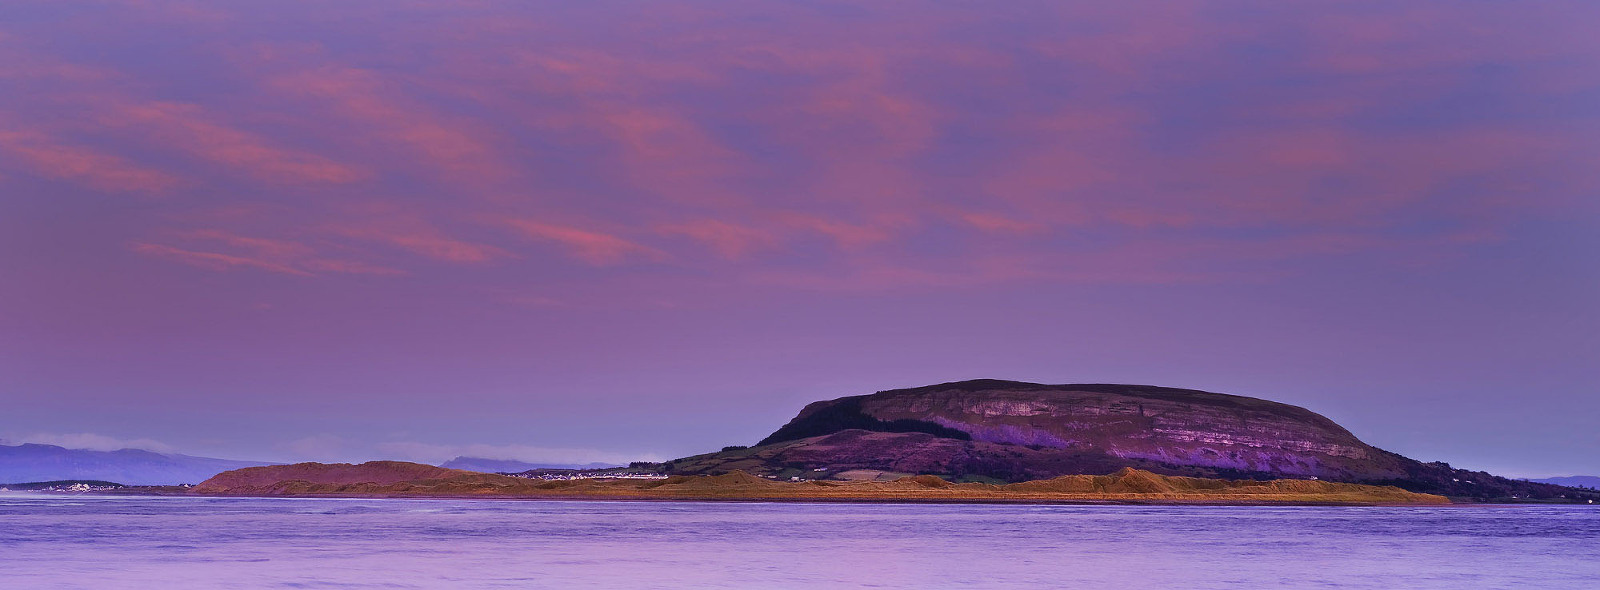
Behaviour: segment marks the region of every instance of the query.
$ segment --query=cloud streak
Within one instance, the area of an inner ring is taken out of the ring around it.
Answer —
[[[85,146],[63,144],[41,133],[24,131],[9,131],[0,129],[0,151],[7,152],[26,166],[26,170],[46,177],[79,182],[95,190],[114,193],[135,192],[150,194],[166,193],[181,183],[180,179],[168,173],[139,165],[122,156]]]
[[[192,249],[156,243],[136,242],[129,245],[132,251],[139,254],[175,260],[195,267],[217,271],[240,269],[253,269],[292,276],[309,277],[322,273],[332,273],[378,275],[400,275],[403,271],[361,261],[324,257],[311,246],[298,242],[238,235],[219,230],[200,230],[180,234],[180,239],[201,244],[207,249]]]
[[[253,177],[276,182],[348,183],[360,178],[362,173],[324,157],[273,146],[261,137],[206,120],[201,108],[197,105],[159,102],[133,105],[121,105],[104,119],[108,124],[133,126],[147,130],[152,138],[203,159],[241,169]]]
[[[663,252],[611,234],[569,226],[553,224],[527,219],[507,219],[504,223],[518,233],[531,239],[559,244],[574,258],[590,264],[604,266],[620,264],[631,259],[660,260],[666,256]]]

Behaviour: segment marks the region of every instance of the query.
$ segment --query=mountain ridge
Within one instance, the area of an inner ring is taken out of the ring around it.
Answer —
[[[266,462],[246,461],[163,453],[140,449],[123,449],[112,451],[71,449],[55,445],[25,443],[16,445],[0,445],[0,483],[18,483],[63,480],[100,480],[126,485],[170,485],[198,483],[218,473],[239,468],[274,464]]]
[[[1570,487],[1583,487],[1595,489],[1600,489],[1600,476],[1561,476],[1557,477],[1539,478],[1530,479],[1531,482],[1559,485]]]

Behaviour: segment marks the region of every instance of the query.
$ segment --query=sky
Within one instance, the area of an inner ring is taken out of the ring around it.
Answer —
[[[1248,395],[1304,406],[1334,419],[1371,444],[1414,457],[1521,477],[1600,473],[1600,44],[1600,4],[1584,1],[1093,2],[771,1],[692,2],[9,0],[0,13],[0,440],[99,448],[130,447],[253,460],[447,459],[458,454],[559,462],[662,460],[760,440],[810,401],[976,377],[1062,383],[1142,383]]]

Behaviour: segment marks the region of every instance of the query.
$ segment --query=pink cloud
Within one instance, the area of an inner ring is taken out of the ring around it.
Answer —
[[[403,271],[355,260],[332,258],[321,255],[311,246],[298,242],[239,235],[220,230],[208,229],[176,233],[179,239],[206,245],[204,250],[146,242],[136,242],[130,247],[137,253],[172,259],[189,265],[212,270],[230,270],[236,268],[253,268],[281,274],[310,277],[322,272],[334,273],[382,275],[402,275]]]
[[[262,257],[282,260],[310,256],[315,252],[311,247],[295,242],[238,235],[215,229],[207,229],[184,232],[180,235],[186,238],[216,242],[253,252]]]
[[[743,259],[754,251],[775,246],[778,240],[774,235],[755,228],[712,219],[705,219],[660,226],[659,230],[664,234],[685,236],[705,244],[724,258],[732,260]]]
[[[444,234],[441,230],[416,215],[399,212],[387,207],[367,208],[362,219],[349,223],[332,226],[328,229],[333,233],[359,239],[383,243],[433,259],[447,262],[475,264],[488,262],[495,259],[510,257],[510,253],[496,246],[453,238]]]
[[[410,151],[454,180],[478,180],[503,177],[507,171],[481,130],[472,130],[475,126],[466,120],[444,116],[405,97],[401,91],[374,72],[356,68],[328,66],[302,71],[275,79],[271,86],[282,92],[321,99],[333,105],[340,115],[359,121],[376,130],[382,139],[405,145]]]
[[[815,79],[805,90],[758,107],[758,115],[772,139],[803,156],[813,169],[804,179],[804,190],[818,200],[845,202],[877,210],[903,207],[927,195],[927,177],[910,166],[911,159],[927,150],[938,138],[941,124],[951,117],[928,103],[927,98],[897,84],[891,70],[898,60],[923,57],[914,51],[848,45],[837,49],[767,44],[755,46],[765,58],[776,60],[782,75]]]
[[[667,195],[681,202],[729,201],[733,199],[716,182],[730,176],[751,165],[739,155],[718,143],[703,129],[686,116],[666,109],[630,107],[610,107],[600,115],[606,129],[615,139],[622,152],[624,168],[639,186],[647,190]]]
[[[960,215],[961,219],[975,228],[988,232],[1008,234],[1036,234],[1045,230],[1046,226],[1039,223],[1018,220],[997,214],[973,212]]]
[[[301,276],[312,276],[312,273],[283,264],[262,259],[212,252],[188,250],[165,245],[149,243],[134,243],[131,248],[138,253],[168,258],[194,266],[211,270],[227,270],[239,267],[254,268],[271,272]]]
[[[778,213],[776,217],[786,224],[794,228],[806,230],[824,235],[834,240],[836,244],[845,249],[857,249],[890,239],[892,234],[886,227],[851,223],[813,215],[789,212]]]
[[[301,263],[307,268],[315,271],[348,274],[359,274],[385,276],[398,276],[407,274],[405,271],[354,260],[348,260],[321,258],[312,258]]]
[[[258,178],[281,182],[311,182],[344,183],[360,179],[364,174],[350,167],[320,156],[274,146],[261,137],[207,120],[206,115],[198,105],[162,102],[139,104],[119,104],[104,117],[105,122],[115,125],[137,124],[149,129],[151,138],[204,159],[244,169]]]
[[[664,85],[721,83],[720,74],[712,71],[716,65],[652,55],[620,55],[606,50],[554,47],[546,51],[517,53],[507,62],[485,64],[476,59],[464,59],[449,72],[455,79],[430,81],[429,90],[493,107],[541,138],[557,138],[586,150],[592,149],[601,160],[590,164],[603,167],[607,180],[627,184],[641,192],[675,203],[717,206],[740,202],[746,197],[727,185],[732,180],[751,177],[758,164],[720,141],[701,119],[715,121],[719,113],[703,111],[694,104],[659,100]],[[537,168],[542,159],[532,155],[529,167]],[[529,107],[530,97],[537,97],[542,107]]]
[[[11,153],[27,164],[29,171],[47,177],[76,181],[98,190],[110,192],[141,192],[154,194],[165,193],[180,184],[180,179],[167,173],[137,165],[120,156],[81,146],[64,145],[41,133],[0,130],[0,149]]]
[[[1058,5],[1052,17],[1074,22],[1078,29],[1075,34],[1051,36],[1034,44],[1037,51],[1051,58],[1089,66],[1119,84],[1104,89],[1113,90],[1125,84],[1147,84],[1155,81],[1150,73],[1156,70],[1151,66],[1209,53],[1240,29],[1203,17],[1204,3],[1181,0],[1161,3],[1159,8],[1139,3],[1078,3]]]
[[[525,237],[559,243],[565,247],[573,257],[588,263],[602,266],[619,264],[630,259],[663,260],[667,256],[661,251],[609,234],[574,227],[551,224],[525,219],[508,219],[503,222]]]

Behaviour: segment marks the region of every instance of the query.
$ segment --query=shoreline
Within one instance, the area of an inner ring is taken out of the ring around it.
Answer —
[[[938,504],[961,505],[1165,506],[1312,507],[1522,506],[1539,504],[1439,502],[1435,503],[1403,502],[1321,501],[1286,499],[1264,499],[1256,501],[1235,501],[1197,498],[1189,499],[1120,497],[1112,498],[1070,497],[1015,497],[1009,498],[955,497],[761,496],[756,495],[680,496],[614,494],[597,495],[533,495],[466,493],[462,494],[352,493],[307,493],[285,494],[261,493],[213,493],[175,492],[126,489],[95,492],[10,492],[18,494],[71,497],[80,494],[86,496],[243,499],[336,499],[359,500],[451,500],[591,502],[704,503],[819,504],[888,504],[909,505]]]
[[[612,479],[538,480],[451,470],[394,462],[376,462],[361,465],[325,464],[249,468],[223,473],[193,488],[171,489],[169,493],[200,496],[295,497],[445,498],[560,500],[702,501],[858,503],[1072,504],[1307,506],[1438,505],[1451,503],[1443,496],[1413,493],[1394,487],[1303,480],[1239,481],[1165,476],[1129,468],[1110,475],[1075,475],[1009,484],[955,483],[930,475],[904,477],[891,481],[779,481],[738,471],[718,475],[674,476],[662,479]]]
[[[1091,499],[1085,498],[1061,499],[1025,498],[1008,499],[990,498],[840,498],[818,497],[664,497],[628,496],[523,496],[425,495],[230,495],[195,494],[179,497],[281,499],[421,500],[454,500],[588,502],[805,504],[956,505],[1147,506],[1264,507],[1404,507],[1470,506],[1452,502],[1436,503],[1415,503],[1393,502],[1384,503],[1354,502],[1277,501],[1243,502],[1200,500]]]
[[[1439,503],[1371,502],[1312,502],[1290,501],[1260,502],[1229,502],[1198,500],[1079,499],[1023,499],[888,498],[766,497],[698,497],[547,495],[457,494],[342,494],[338,493],[300,494],[197,493],[148,490],[139,485],[124,489],[88,492],[31,491],[15,490],[0,493],[0,499],[8,495],[51,497],[152,497],[182,499],[250,499],[414,500],[550,501],[557,502],[724,503],[797,504],[879,504],[920,505],[925,504],[1091,506],[1315,507],[1422,507],[1477,508],[1559,506],[1589,506],[1578,502],[1504,502],[1452,501]]]

